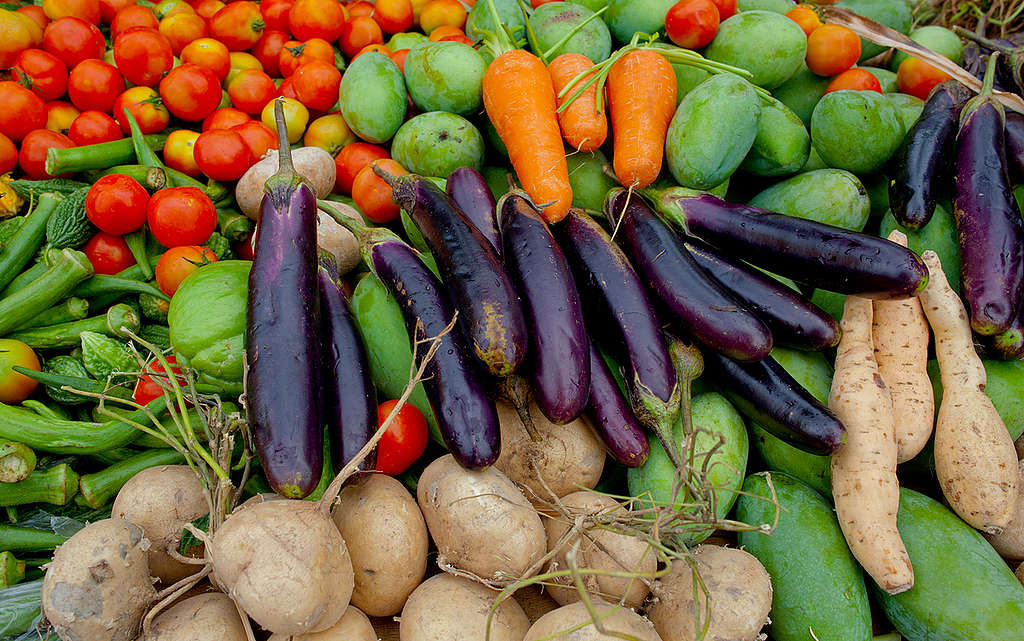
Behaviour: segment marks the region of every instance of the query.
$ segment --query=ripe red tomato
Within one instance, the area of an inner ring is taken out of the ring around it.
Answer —
[[[229,128],[241,137],[252,154],[253,158],[257,161],[263,157],[270,149],[278,149],[278,143],[276,135],[271,131],[261,122],[255,120],[251,120],[243,124]]]
[[[852,67],[858,61],[861,51],[860,38],[847,27],[834,24],[826,24],[814,30],[808,37],[807,44],[806,63],[809,69],[814,73],[821,76],[834,76]]]
[[[737,0],[712,0],[719,12],[720,20],[723,21],[735,15],[738,11],[737,4]]]
[[[295,38],[301,40],[307,40],[313,38],[320,38],[330,42],[338,39],[348,18],[346,10],[342,4],[336,0],[296,0],[289,11],[289,29]]]
[[[315,60],[320,60],[329,64],[334,64],[334,49],[330,43],[320,38],[313,38],[303,42],[292,40],[285,43],[279,53],[279,67],[283,78],[289,78],[300,65]]]
[[[80,63],[70,71],[68,83],[68,94],[72,103],[82,111],[93,110],[110,113],[117,98],[125,89],[125,80],[116,67],[100,60],[89,59]]]
[[[192,6],[196,14],[208,21],[221,9],[225,6],[225,3],[220,0],[199,0],[192,5]]]
[[[146,223],[149,194],[135,179],[122,174],[111,174],[102,177],[90,187],[85,200],[85,208],[88,219],[102,231],[115,236],[120,236],[136,231]]]
[[[195,143],[194,150],[195,159],[201,171],[207,176],[215,180],[230,181],[239,179],[256,161],[245,141],[237,132],[232,130],[214,129],[201,134]]]
[[[97,59],[102,60],[105,50],[105,43],[103,35],[95,25],[75,17],[62,17],[48,24],[44,32],[42,48],[57,57],[69,68],[73,68],[81,62],[88,59]]]
[[[392,476],[403,473],[422,456],[426,448],[428,437],[428,425],[423,415],[415,406],[407,402],[399,410],[393,421],[384,433],[377,446],[376,463],[376,470]],[[382,425],[397,404],[398,400],[388,400],[378,406],[378,424]]]
[[[375,10],[375,5],[365,0],[357,0],[357,1],[346,4],[346,9],[350,20],[355,17],[360,16],[372,17]]]
[[[18,151],[14,143],[6,136],[0,133],[0,174],[6,173],[12,170],[17,166],[18,158]]]
[[[339,40],[339,45],[343,53],[350,58],[354,56],[362,49],[370,45],[383,43],[383,34],[379,25],[371,18],[367,16],[357,16],[346,22]]]
[[[185,245],[200,245],[206,242],[217,226],[217,214],[213,203],[207,195],[197,188],[189,186],[166,188],[158,191],[150,198],[147,210],[147,220],[150,232],[159,243],[169,248]]]
[[[224,44],[212,38],[200,38],[190,43],[183,48],[180,58],[183,63],[190,63],[210,69],[219,81],[223,81],[227,77],[231,67],[230,52]]]
[[[89,145],[103,142],[107,142],[121,139],[123,136],[120,128],[114,119],[105,113],[94,110],[88,110],[80,113],[71,124],[67,135],[79,146]]]
[[[128,89],[119,96],[114,105],[113,111],[116,120],[125,134],[130,134],[130,126],[127,118],[124,114],[124,110],[128,110],[136,121],[143,134],[155,133],[161,131],[168,126],[170,119],[170,114],[162,102],[158,93],[151,87],[137,86]]]
[[[200,134],[188,129],[180,129],[171,132],[165,142],[163,153],[164,162],[169,167],[193,177],[199,177],[201,173],[194,157],[194,144]]]
[[[372,169],[376,166],[396,176],[404,175],[409,173],[396,161],[388,159],[374,161],[359,171],[353,183],[352,190],[352,197],[360,211],[371,221],[377,223],[386,223],[396,219],[400,213],[400,208],[392,199],[392,188],[379,176]]]
[[[443,25],[434,29],[430,34],[428,40],[431,41],[454,41],[472,45],[472,41],[467,37],[461,28],[450,25]]]
[[[99,0],[42,0],[41,4],[44,12],[50,20],[56,20],[63,17],[70,16],[76,17],[92,24],[98,24],[101,19],[101,10]]]
[[[22,141],[18,156],[18,162],[21,169],[32,179],[47,179],[55,177],[47,172],[45,168],[45,162],[48,149],[52,148],[65,149],[75,147],[74,141],[60,133],[46,129],[36,129],[27,134]]]
[[[925,101],[934,87],[945,80],[949,80],[951,76],[918,58],[911,57],[904,60],[900,65],[897,72],[897,84],[901,92],[914,96]]]
[[[295,0],[265,0],[260,3],[260,9],[265,26],[265,31],[277,31],[287,33],[289,30],[289,12]]]
[[[183,48],[193,41],[208,36],[208,29],[206,20],[194,13],[179,13],[165,18],[160,22],[158,32],[168,40],[174,55],[180,55]]]
[[[42,32],[46,27],[50,21],[40,5],[26,5],[17,9],[16,12],[24,15],[30,18],[39,28],[39,37],[42,38]]]
[[[882,93],[880,82],[875,76],[865,69],[859,68],[854,68],[846,71],[836,76],[826,87],[825,93],[843,90],[870,91]]]
[[[168,376],[162,376],[165,372],[162,364],[157,360],[148,365],[147,370],[156,375],[146,374],[140,376],[134,387],[132,398],[137,404],[144,405],[164,395],[164,385],[168,385]],[[173,374],[181,374],[181,369],[176,364],[176,357],[170,354],[166,358]],[[184,386],[186,382],[183,376],[176,376],[179,385]]]
[[[96,274],[114,275],[134,265],[136,261],[124,239],[120,236],[114,236],[101,231],[95,234],[81,249],[91,263]]]
[[[311,110],[327,111],[337,106],[341,74],[335,66],[321,61],[313,61],[302,65],[296,70],[292,77],[293,86],[299,100]]]
[[[213,129],[229,129],[237,125],[243,124],[251,120],[250,116],[239,109],[231,107],[222,107],[215,111],[203,121],[201,129],[204,132]]]
[[[412,2],[408,0],[377,0],[373,17],[385,33],[394,34],[408,31],[411,27],[414,19]]]
[[[60,133],[67,134],[71,124],[80,113],[80,111],[67,101],[52,101],[46,103],[47,115],[46,129]]]
[[[161,256],[155,268],[155,277],[158,287],[169,296],[173,296],[182,281],[198,268],[206,264],[217,262],[216,256],[212,250],[197,245],[188,245],[175,247],[168,250]]]
[[[159,28],[159,23],[152,9],[145,6],[132,3],[132,4],[118,11],[111,23],[110,31],[111,37],[115,39],[121,33],[133,27],[143,27],[150,28],[155,30]]]
[[[45,127],[47,116],[45,102],[38,96],[14,81],[0,81],[0,132],[15,142],[19,142],[31,131]]]
[[[404,65],[407,57],[411,49],[400,49],[390,54],[389,57],[399,68],[404,75]]]
[[[135,4],[135,0],[99,0],[101,15],[101,21],[106,24],[110,25],[119,11],[124,8]]]
[[[185,63],[174,68],[159,82],[160,95],[171,114],[183,120],[195,122],[200,121],[217,109],[221,100],[221,88],[216,76],[210,69],[194,64]]]
[[[668,10],[665,20],[666,31],[673,43],[680,47],[691,49],[699,49],[710,43],[714,38],[718,30],[720,19],[717,7],[711,0],[680,0]]]
[[[133,84],[153,87],[157,85],[166,72],[172,68],[174,55],[170,41],[155,30],[146,28],[133,28],[120,33],[114,41],[113,48],[114,58],[118,68],[127,80]]]
[[[280,77],[281,75],[278,59],[281,50],[283,46],[289,39],[288,34],[282,31],[270,30],[265,30],[261,38],[252,49],[251,53],[260,61],[264,71],[272,77]]]
[[[12,68],[12,79],[24,85],[45,101],[53,101],[61,97],[67,89],[68,71],[64,64],[55,56],[41,49],[33,49],[23,50],[17,57]]]
[[[226,5],[210,19],[209,27],[211,36],[221,41],[232,51],[243,51],[252,47],[259,39],[264,29],[264,23],[260,12],[259,5],[248,0],[237,0]]]
[[[374,161],[390,158],[388,151],[384,147],[364,142],[354,142],[344,147],[335,157],[336,173],[335,191],[345,194],[351,194],[355,178],[362,169]]]
[[[265,105],[278,95],[278,89],[271,77],[262,70],[254,69],[246,69],[237,73],[227,85],[227,91],[232,104],[241,111],[253,115],[260,113]],[[334,91],[337,95],[337,86]]]
[[[40,371],[40,364],[38,358],[33,350],[24,342],[14,339],[0,339],[0,402],[11,404],[20,403],[29,397],[39,384],[36,380],[14,371],[12,366],[20,366],[31,370]]]
[[[254,260],[253,233],[249,233],[246,237],[234,244],[232,248],[237,258],[243,260]]]

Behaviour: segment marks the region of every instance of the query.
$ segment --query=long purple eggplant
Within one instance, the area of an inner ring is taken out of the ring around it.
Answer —
[[[989,356],[1004,360],[1016,360],[1024,358],[1024,311],[1019,310],[1013,321],[1007,329],[997,335],[982,337]]]
[[[316,197],[306,181],[294,171],[281,102],[275,104],[281,154],[279,170],[266,181],[254,259],[250,274],[245,344],[247,369],[245,393],[248,419],[262,468],[271,487],[281,495],[291,498],[303,498],[317,486],[323,467],[323,415],[321,403],[321,363],[319,333],[320,325],[317,276]]]
[[[507,268],[522,299],[524,312],[529,330],[529,354],[528,364],[534,397],[541,412],[554,423],[564,424],[577,418],[586,406],[590,391],[590,359],[588,355],[589,339],[585,330],[582,307],[571,270],[565,256],[538,211],[522,192],[513,191],[502,198],[499,208],[499,219]]]
[[[588,347],[588,354],[590,373],[590,386],[588,402],[585,411],[589,423],[595,434],[613,459],[628,467],[640,467],[647,460],[650,450],[649,442],[639,422],[623,396],[613,376],[592,342]]]
[[[889,203],[894,216],[901,225],[911,229],[920,229],[930,220],[936,205],[938,192],[949,182],[949,159],[957,129],[957,121],[960,110],[972,94],[956,80],[949,80],[938,85],[929,96],[919,117],[904,138],[892,159],[895,172],[889,186]]]
[[[779,438],[802,450],[819,454],[833,453],[842,443],[846,429],[830,410],[819,402],[787,373],[771,356],[756,362],[740,362],[707,350],[704,354],[707,375],[730,400],[739,412]]]
[[[972,329],[980,335],[995,335],[1007,329],[1013,321],[1019,307],[1024,286],[1024,225],[1008,178],[1005,148],[1004,116],[1003,107],[992,98],[991,92],[994,67],[990,58],[983,91],[964,107],[956,140],[954,194],[953,203],[961,256],[962,293],[967,305]]]
[[[902,298],[916,295],[927,285],[927,269],[917,254],[891,241],[805,219],[793,217],[746,205],[727,202],[715,196],[681,188],[671,188],[659,192],[653,204],[662,215],[688,235],[696,237],[722,250],[775,273],[830,291],[873,298]]]
[[[773,347],[772,335],[768,328],[737,299],[705,272],[682,246],[680,239],[672,229],[666,225],[642,199],[622,189],[612,189],[606,197],[605,212],[612,226],[618,228],[618,240],[650,292],[665,305],[680,328],[703,345],[741,360],[757,360],[768,355]]]
[[[1018,113],[1014,111],[1007,111],[1005,114],[1005,134],[1007,159],[1009,166],[1013,168],[1017,177],[1024,177],[1024,115]]]
[[[446,188],[448,196],[490,243],[500,258],[503,252],[502,241],[496,221],[496,203],[492,193],[482,174],[471,167],[459,167],[447,177]]]
[[[340,468],[352,460],[372,437],[378,426],[376,394],[371,378],[366,350],[349,307],[347,295],[333,256],[321,254],[317,272],[320,295],[321,329],[321,352],[323,363],[324,412],[335,463]],[[373,454],[363,460],[359,469],[374,469],[374,458]]]
[[[700,267],[762,320],[771,332],[775,343],[801,349],[817,351],[837,346],[840,336],[839,324],[835,319],[798,293],[766,275],[728,259],[703,242],[691,238],[683,243]]]
[[[410,173],[396,178],[375,167],[376,171],[392,186],[393,200],[407,212],[422,234],[436,261],[453,302],[460,313],[459,324],[466,336],[473,354],[489,373],[501,378],[513,374],[525,359],[528,343],[526,324],[518,297],[491,244],[435,183]]]

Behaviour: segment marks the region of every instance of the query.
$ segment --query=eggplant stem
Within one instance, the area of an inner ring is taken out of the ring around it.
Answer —
[[[380,167],[374,162],[371,166],[374,173],[387,183],[390,187],[394,188],[397,184],[398,176],[395,175]]]
[[[282,97],[275,99],[275,116],[279,145],[279,173],[294,173],[290,143],[288,138],[287,125],[284,112],[284,101]]]
[[[997,65],[997,61],[1001,53],[997,51],[990,55],[988,60],[981,90],[978,95],[986,96],[990,96],[993,94],[995,74]]]

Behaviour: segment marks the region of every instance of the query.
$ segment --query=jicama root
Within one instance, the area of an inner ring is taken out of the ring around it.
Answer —
[[[847,439],[833,455],[831,467],[833,494],[840,526],[854,556],[881,588],[894,595],[913,588],[914,578],[910,560],[897,528],[899,488],[896,472],[897,451],[892,400],[875,361],[872,337],[872,300],[851,295],[846,298],[841,324],[842,338],[838,347],[833,381],[828,406],[846,427]]]
[[[921,452],[931,435],[934,421],[934,392],[926,369],[929,343],[929,328],[918,297],[889,300],[874,300],[873,307],[872,335],[878,370],[889,391],[892,400],[898,463],[906,462]],[[907,248],[907,236],[895,229],[887,239]]]
[[[966,311],[956,293],[950,288],[936,253],[929,250],[921,255],[929,270],[929,283],[920,296],[925,313],[935,335],[936,353],[944,392],[936,423],[934,448],[937,474],[943,493],[953,510],[971,526],[991,534],[997,534],[1011,522],[1018,494],[1017,459],[1015,448],[1004,422],[985,393],[986,373],[974,348]]]

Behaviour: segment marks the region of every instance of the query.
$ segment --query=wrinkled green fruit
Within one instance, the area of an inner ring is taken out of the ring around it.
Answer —
[[[469,121],[458,115],[441,111],[435,111],[416,116],[404,123],[394,137],[391,152],[392,156],[402,167],[415,174],[446,178],[456,169],[463,166],[469,166],[479,171],[482,167],[484,152],[484,143],[482,135]]]
[[[882,94],[871,91],[842,90],[826,94],[818,103],[813,112],[810,131],[812,143],[824,162],[831,167],[843,169],[859,174],[872,173],[880,169],[897,149],[904,135],[904,129],[901,117],[895,106]]]
[[[796,22],[782,15],[769,11],[747,11],[733,16],[722,22],[714,39],[703,53],[707,58],[747,70],[753,74],[751,82],[770,90],[780,86],[800,69],[806,54],[807,36]]]

